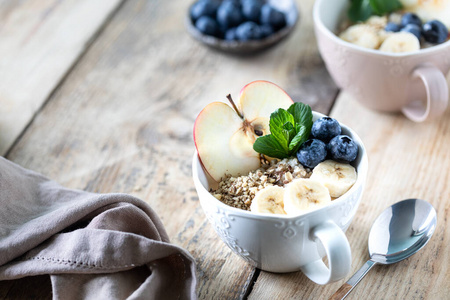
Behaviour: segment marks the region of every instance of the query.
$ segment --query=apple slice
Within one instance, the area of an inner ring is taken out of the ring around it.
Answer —
[[[228,97],[233,107],[221,102],[213,102],[206,106],[197,117],[194,127],[194,140],[200,160],[204,168],[214,180],[219,181],[226,173],[235,176],[245,174],[260,167],[260,155],[253,150],[253,144],[258,137],[270,133],[269,126],[270,115],[278,108],[288,109],[293,103],[292,99],[279,87],[271,82],[263,81],[256,81],[247,85],[241,90],[238,107],[234,103],[229,95]]]

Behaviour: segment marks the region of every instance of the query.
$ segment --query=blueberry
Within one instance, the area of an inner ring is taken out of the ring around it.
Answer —
[[[333,160],[348,162],[351,162],[355,160],[358,154],[358,146],[349,136],[345,135],[339,135],[330,140],[327,146],[328,152]]]
[[[225,28],[226,29],[237,26],[242,23],[243,19],[243,16],[240,7],[235,4],[231,1],[224,1],[219,7],[217,11],[217,21],[221,27]]]
[[[248,3],[255,3],[260,5],[260,6],[264,5],[266,1],[262,0],[242,0],[240,1],[242,5],[244,5]]]
[[[421,28],[418,26],[414,24],[408,24],[399,31],[404,32],[408,32],[414,34],[420,41],[421,33]]]
[[[276,30],[278,30],[285,26],[286,26],[286,18],[284,14],[270,5],[268,4],[264,4],[261,9],[260,22],[262,24],[266,24],[270,25]]]
[[[401,21],[401,26],[403,27],[409,24],[414,24],[420,27],[422,26],[422,22],[421,20],[416,14],[412,13],[406,13],[402,16]]]
[[[442,43],[446,41],[449,33],[447,28],[444,24],[437,20],[433,20],[428,22],[423,25],[423,34],[425,41],[436,44],[438,44]]]
[[[327,143],[334,137],[341,134],[341,127],[338,121],[335,119],[328,117],[324,117],[317,119],[313,124],[311,129],[311,133],[314,138],[319,139]]]
[[[192,19],[194,22],[199,18],[202,16],[208,16],[214,19],[219,5],[218,2],[210,0],[201,0],[192,5],[192,6],[190,10],[190,15]]]
[[[261,9],[263,4],[257,1],[247,1],[242,3],[242,12],[244,17],[249,20],[255,22],[259,22]]]
[[[396,32],[400,31],[401,27],[400,25],[392,22],[390,22],[384,27],[385,31],[390,32]]]
[[[201,32],[207,35],[216,36],[218,35],[219,29],[218,25],[216,21],[210,17],[206,16],[201,16],[195,23],[195,27]]]
[[[243,1],[237,0],[224,0],[222,3],[230,2],[231,3],[239,8],[241,8],[241,2]]]
[[[314,139],[309,139],[302,144],[299,149],[297,153],[297,158],[300,163],[304,166],[309,168],[313,168],[326,159],[327,155],[326,144],[320,140]]]
[[[257,40],[262,38],[262,34],[260,28],[256,23],[249,21],[243,23],[236,28],[236,36],[238,40],[244,41],[253,40]]]
[[[274,29],[269,25],[268,24],[264,24],[260,26],[262,37],[263,38],[265,38],[273,34],[274,33]]]
[[[237,39],[236,34],[236,27],[232,28],[231,28],[227,30],[226,31],[224,36],[225,40],[226,40],[230,41],[235,40]]]

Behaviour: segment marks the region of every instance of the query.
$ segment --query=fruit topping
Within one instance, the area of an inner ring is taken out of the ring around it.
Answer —
[[[317,139],[310,139],[303,143],[297,153],[297,157],[300,163],[304,166],[312,169],[321,162],[324,161],[327,156],[326,144],[322,141]]]
[[[344,163],[340,163],[332,160],[326,160],[317,165],[314,169],[312,174],[310,178],[318,181],[324,185],[328,189],[331,196],[332,197],[336,198],[341,196],[349,190],[353,185],[356,182],[357,176],[355,168],[349,164]]]
[[[333,160],[335,160],[347,162],[351,162],[355,160],[358,154],[358,146],[349,136],[345,135],[339,135],[330,140],[327,146],[328,152]]]
[[[357,24],[352,26],[351,26],[344,31],[339,35],[340,38],[346,41],[365,48],[373,49],[377,49],[380,44],[380,40],[375,29],[365,24]]]
[[[325,142],[328,142],[334,137],[341,134],[341,127],[338,121],[335,119],[328,117],[322,117],[315,121],[312,126],[311,131],[311,135],[315,138],[319,139]]]
[[[265,213],[282,214],[287,214],[284,210],[284,195],[285,189],[281,187],[277,186],[269,186],[257,192],[251,204],[250,209],[253,212]]]
[[[421,20],[416,14],[412,13],[406,13],[402,16],[400,25],[403,27],[404,27],[411,24],[415,25],[420,28],[422,26],[422,22]]]
[[[401,3],[397,1],[392,1],[400,5],[397,9],[403,5],[409,12],[402,10],[403,14],[392,11],[397,5],[390,7],[385,3],[383,11],[391,14],[387,14],[380,16],[369,16],[373,13],[380,14],[373,6],[377,6],[378,1],[353,1],[349,14],[350,19],[356,23],[343,30],[339,35],[341,39],[359,46],[371,49],[376,49],[386,52],[399,53],[416,51],[427,47],[445,42],[449,39],[450,18],[447,17],[450,12],[450,1],[418,1],[417,6],[411,6],[411,1],[402,0]],[[356,14],[352,11],[352,7],[362,9]],[[366,5],[368,9],[367,13],[363,9]],[[430,19],[434,14],[435,18]]]
[[[226,174],[236,175],[245,174],[260,167],[260,154],[253,150],[253,144],[260,135],[270,134],[269,119],[273,111],[279,108],[289,108],[294,101],[280,88],[275,84],[265,81],[255,81],[245,86],[241,91],[238,104],[234,103],[230,97],[231,106],[221,102],[213,102],[206,106],[197,117],[194,127],[194,140],[202,165],[215,181],[219,181]]]
[[[409,52],[416,51],[420,49],[420,43],[416,36],[410,33],[406,32],[397,32],[387,37],[381,46],[379,50],[381,51],[395,53]]]
[[[423,23],[425,23],[434,20],[438,20],[444,24],[448,28],[450,28],[450,1],[446,0],[400,0],[403,6],[403,10],[414,13],[419,16]]]
[[[284,209],[287,214],[291,214],[296,215],[301,214],[306,212],[326,205],[331,203],[331,199],[330,194],[327,188],[320,182],[316,180],[312,179],[296,179],[290,183],[285,187],[284,204]]]
[[[446,41],[449,33],[447,27],[441,22],[437,20],[433,20],[428,22],[423,25],[423,36],[426,41],[431,43],[438,44],[442,43]]]
[[[412,34],[415,35],[418,40],[420,40],[421,36],[421,27],[415,24],[409,24],[405,26],[399,31],[403,32],[407,32]]]
[[[388,22],[384,29],[387,32],[397,32],[401,30],[399,29],[403,28],[398,24],[393,22],[389,22],[389,24]]]

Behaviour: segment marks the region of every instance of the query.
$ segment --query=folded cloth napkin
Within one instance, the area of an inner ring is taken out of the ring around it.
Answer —
[[[132,196],[123,194],[98,194],[65,188],[39,174],[21,167],[5,159],[0,156],[0,280],[10,280],[28,276],[50,274],[54,299],[196,299],[195,261],[187,251],[170,243],[166,232],[158,216],[146,203]]]

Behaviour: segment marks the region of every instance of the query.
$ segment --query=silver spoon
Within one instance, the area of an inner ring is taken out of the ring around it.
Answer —
[[[375,221],[370,231],[368,243],[370,258],[347,282],[342,285],[330,299],[331,300],[344,299],[375,264],[391,264],[396,263],[409,257],[425,246],[428,241],[431,237],[435,229],[437,221],[436,216],[436,212],[432,205],[423,200],[417,199],[408,199],[396,203],[382,212]]]

